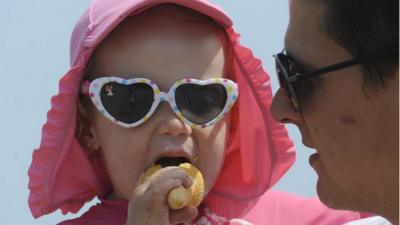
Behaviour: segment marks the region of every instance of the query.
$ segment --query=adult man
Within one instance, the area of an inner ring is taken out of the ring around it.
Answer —
[[[274,117],[279,122],[296,124],[301,131],[304,144],[317,150],[310,158],[310,163],[318,175],[317,192],[323,203],[333,208],[370,212],[384,217],[394,224],[398,224],[399,174],[399,121],[398,112],[399,79],[398,54],[399,0],[290,0],[290,21],[285,40],[285,51],[276,55],[277,71],[281,86],[275,97],[271,110]]]

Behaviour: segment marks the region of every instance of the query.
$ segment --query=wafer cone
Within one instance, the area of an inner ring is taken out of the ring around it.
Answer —
[[[193,185],[187,189],[181,186],[170,191],[167,198],[168,204],[171,209],[178,209],[183,208],[187,206],[198,207],[200,204],[204,196],[204,179],[200,171],[196,167],[189,163],[183,163],[178,166],[181,168],[193,179]],[[149,168],[142,176],[140,179],[140,183],[142,183],[146,177],[150,176],[157,171],[162,168],[160,165],[154,165]]]

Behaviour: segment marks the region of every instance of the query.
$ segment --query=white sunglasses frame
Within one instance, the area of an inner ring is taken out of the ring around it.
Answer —
[[[189,78],[179,80],[173,84],[168,92],[162,92],[154,82],[145,78],[135,78],[127,80],[119,77],[102,77],[95,79],[91,82],[87,81],[83,81],[81,87],[81,92],[89,96],[96,107],[104,116],[112,122],[123,127],[128,128],[136,127],[146,122],[153,114],[156,110],[159,104],[163,101],[168,102],[171,108],[177,116],[180,119],[193,128],[204,128],[213,125],[225,116],[233,106],[237,99],[239,93],[237,84],[233,81],[223,78],[214,78],[205,80],[201,80]],[[129,124],[118,120],[109,113],[108,112],[103,105],[100,96],[101,89],[104,85],[111,82],[114,82],[125,85],[129,85],[139,83],[144,83],[152,87],[154,95],[154,100],[148,113],[143,118],[136,122]],[[184,84],[194,84],[204,86],[212,84],[219,84],[225,87],[227,95],[227,100],[223,109],[214,119],[204,124],[196,124],[185,118],[183,114],[179,110],[176,104],[175,97],[175,92],[178,87]]]

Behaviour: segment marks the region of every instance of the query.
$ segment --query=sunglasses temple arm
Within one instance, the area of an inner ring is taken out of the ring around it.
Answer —
[[[320,69],[309,72],[304,73],[290,77],[289,80],[291,82],[295,81],[300,78],[311,77],[325,73],[341,69],[358,64],[370,61],[380,57],[384,57],[389,56],[395,54],[399,52],[398,48],[395,48],[391,49],[373,54],[369,54],[363,57],[356,58],[352,60],[343,62],[330,66]]]
[[[355,59],[350,61],[340,63],[324,68],[300,74],[296,74],[295,76],[289,77],[289,81],[292,82],[297,80],[301,78],[307,78],[320,75],[326,73],[341,69],[361,63],[364,60],[359,59]]]

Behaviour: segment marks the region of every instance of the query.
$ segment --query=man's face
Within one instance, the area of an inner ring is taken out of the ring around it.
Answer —
[[[280,89],[274,98],[271,111],[277,121],[295,124],[301,131],[303,143],[307,146],[316,149],[316,153],[310,157],[310,163],[318,175],[317,192],[322,201],[329,206],[335,208],[365,210],[370,210],[369,206],[382,203],[388,193],[394,198],[398,197],[398,164],[399,152],[398,139],[399,135],[398,126],[398,75],[384,87],[372,88],[364,82],[361,67],[357,65],[321,75],[306,82],[298,89],[305,93],[298,93],[302,109],[301,113],[291,106],[284,91]],[[324,11],[324,5],[311,1],[291,0],[290,21],[285,40],[285,49],[292,58],[307,71],[320,68],[353,58],[348,52],[325,34],[321,29],[321,21]]]

